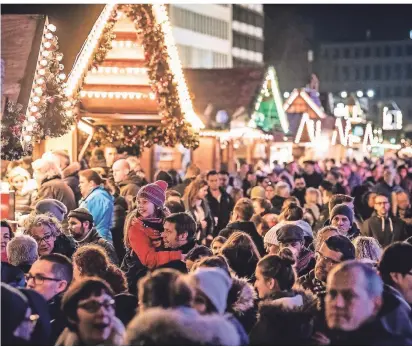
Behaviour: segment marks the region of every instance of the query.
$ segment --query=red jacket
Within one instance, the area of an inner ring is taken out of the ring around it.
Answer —
[[[159,231],[153,229],[149,227],[144,226],[143,222],[139,219],[135,219],[134,223],[132,223],[128,232],[128,237],[131,247],[143,265],[150,269],[152,269],[168,263],[174,260],[180,260],[182,255],[181,251],[156,251],[151,242],[159,238]]]

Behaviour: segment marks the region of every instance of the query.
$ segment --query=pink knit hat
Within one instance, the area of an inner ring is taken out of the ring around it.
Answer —
[[[160,180],[153,183],[144,186],[138,191],[137,198],[142,198],[146,199],[158,207],[163,207],[165,200],[165,193],[168,186],[168,184],[164,181]]]

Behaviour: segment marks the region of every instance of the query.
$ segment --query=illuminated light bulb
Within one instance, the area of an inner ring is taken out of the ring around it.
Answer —
[[[41,60],[40,63],[40,65],[45,66],[43,67],[47,66],[48,63],[47,60]]]
[[[69,108],[71,106],[71,102],[70,101],[66,101],[64,104],[65,109],[66,108]]]
[[[123,93],[121,94],[122,98],[126,99],[128,97],[128,93]]]
[[[110,67],[106,67],[105,70],[105,71],[108,75],[111,71],[111,68]]]
[[[36,120],[37,119],[33,116],[29,116],[28,119],[29,122],[35,122]]]
[[[121,93],[117,92],[115,94],[115,98],[119,99],[121,97]]]
[[[63,59],[63,54],[61,53],[57,53],[56,58],[59,62],[60,61]]]
[[[38,107],[36,106],[32,106],[30,109],[30,111],[34,113],[38,111]]]
[[[132,68],[126,68],[126,72],[129,74],[132,74],[134,71],[134,69]]]
[[[95,92],[94,94],[95,98],[100,98],[101,95],[100,92]]]
[[[102,92],[101,95],[102,98],[106,98],[108,93],[106,92]]]
[[[136,97],[137,99],[141,99],[142,98],[142,94],[140,93],[136,93]]]
[[[90,99],[91,98],[93,97],[93,92],[88,92],[87,95]]]
[[[152,100],[156,99],[155,98],[155,94],[153,93],[149,93],[149,98]]]
[[[123,41],[119,41],[119,43],[118,43],[120,48],[123,48],[124,46],[124,42]]]
[[[115,48],[117,47],[117,41],[112,41],[112,47]]]
[[[52,24],[49,24],[47,27],[47,29],[51,31],[51,32],[55,32],[56,30],[56,26]]]
[[[124,74],[125,73],[125,69],[123,68],[122,67],[119,71],[120,74]]]
[[[341,95],[342,98],[346,98],[348,95],[346,91],[342,91],[340,95]]]
[[[104,72],[104,68],[102,67],[98,67],[98,69],[97,69],[99,73],[103,73]]]
[[[98,70],[94,67],[93,67],[91,71],[93,74],[96,74]]]
[[[87,93],[85,91],[81,91],[80,94],[81,97],[86,97]]]
[[[108,95],[108,96],[111,100],[114,96],[114,93],[113,92],[109,92]]]
[[[32,137],[30,135],[26,135],[25,137],[24,135],[24,140],[27,142],[31,141]]]
[[[126,41],[126,46],[127,48],[131,48],[132,46],[132,42],[130,41]]]
[[[41,87],[36,87],[34,90],[35,93],[39,95],[41,95],[43,91]]]
[[[129,93],[129,97],[130,99],[134,99],[136,95],[135,93]]]
[[[50,53],[49,51],[43,51],[42,54],[43,57],[48,57]]]
[[[45,42],[44,45],[45,48],[50,48],[51,47],[51,43],[49,42]]]
[[[45,75],[45,69],[39,69],[38,73],[41,75]]]
[[[47,39],[52,39],[53,38],[53,34],[51,33],[46,33],[45,36]]]
[[[63,73],[62,73],[58,75],[59,79],[64,80],[66,77],[67,76]]]
[[[117,74],[118,72],[118,68],[117,67],[113,67],[112,69],[112,73],[113,73]]]
[[[29,125],[26,127],[26,130],[30,132],[33,131],[33,126]]]
[[[40,98],[38,96],[34,96],[32,99],[33,102],[36,103],[40,102]]]

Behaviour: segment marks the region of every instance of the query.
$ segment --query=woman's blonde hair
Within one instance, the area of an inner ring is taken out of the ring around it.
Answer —
[[[24,177],[27,181],[28,180],[30,179],[30,175],[28,171],[23,168],[19,166],[14,168],[8,173],[8,180],[11,185],[12,185],[12,181],[15,177],[20,176]]]
[[[190,209],[193,205],[196,200],[197,196],[198,193],[201,188],[208,185],[207,181],[200,177],[198,177],[190,183],[186,188],[183,197],[184,202],[186,209]]]
[[[316,204],[321,205],[322,205],[322,195],[319,189],[313,188],[314,187],[310,187],[306,189],[306,194],[315,194],[316,196]]]
[[[61,224],[55,217],[50,214],[30,214],[28,218],[24,221],[24,233],[33,236],[31,230],[33,227],[42,226],[44,225],[49,227],[52,234],[55,238],[63,233]]]

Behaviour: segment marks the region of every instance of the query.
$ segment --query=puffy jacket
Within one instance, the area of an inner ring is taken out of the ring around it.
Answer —
[[[110,229],[112,225],[113,214],[114,204],[113,198],[104,188],[99,186],[93,189],[86,198],[82,199],[78,207],[87,208],[93,217],[95,227],[101,236],[108,241],[112,242],[112,235]]]

